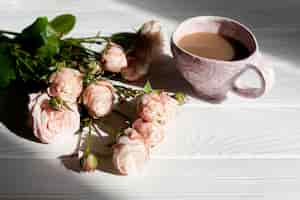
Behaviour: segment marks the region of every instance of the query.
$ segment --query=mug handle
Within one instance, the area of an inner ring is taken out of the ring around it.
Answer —
[[[232,91],[241,96],[249,98],[256,98],[261,96],[269,90],[270,90],[273,85],[275,79],[275,75],[273,70],[270,66],[266,66],[265,62],[261,65],[253,64],[248,63],[250,64],[246,64],[246,66],[243,71],[239,73],[235,79],[233,80],[232,87]],[[239,77],[248,70],[251,69],[255,71],[258,76],[260,80],[260,88],[251,87],[247,86],[238,86],[237,83]]]

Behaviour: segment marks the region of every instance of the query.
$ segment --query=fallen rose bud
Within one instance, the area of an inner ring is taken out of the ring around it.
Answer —
[[[86,156],[83,156],[80,160],[80,165],[82,170],[84,171],[91,172],[96,170],[98,165],[98,160],[97,158],[94,154],[90,153]]]

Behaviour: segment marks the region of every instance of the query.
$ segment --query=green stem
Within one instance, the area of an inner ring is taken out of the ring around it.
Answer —
[[[89,37],[73,38],[67,38],[64,40],[69,40],[76,41],[80,43],[91,43],[102,44],[102,42],[106,42],[111,38],[109,37],[99,36],[95,36],[93,37]]]
[[[87,43],[92,44],[96,44],[100,45],[104,43],[99,41],[94,40],[90,40],[84,41],[86,40],[82,41],[78,41],[81,43]]]
[[[91,128],[93,121],[92,123],[92,119],[90,119],[88,123],[88,127],[89,129],[87,139],[87,145],[85,151],[85,156],[88,156],[90,152],[91,148],[91,130],[92,126]]]
[[[124,95],[124,97],[128,98],[130,97],[134,98],[145,93],[143,90],[135,89],[127,87],[126,87],[119,85],[114,85],[114,88],[116,88],[118,92],[117,93]]]
[[[91,37],[86,37],[74,38],[72,39],[79,40],[91,40],[100,39],[107,40],[111,37],[99,36],[95,36]]]
[[[99,52],[95,51],[80,45],[76,45],[74,44],[72,45],[78,48],[84,49],[85,50],[89,53],[95,54],[99,54]]]
[[[82,134],[82,128],[80,128],[78,135],[78,139],[77,144],[75,149],[74,154],[78,154],[78,153],[80,149]]]

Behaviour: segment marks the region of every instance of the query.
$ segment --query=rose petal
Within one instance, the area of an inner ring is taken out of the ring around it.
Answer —
[[[80,117],[77,106],[74,104],[68,106],[72,109],[72,111],[66,108],[59,110],[54,110],[49,104],[50,97],[46,93],[30,94],[30,96],[36,98],[31,98],[31,101],[29,103],[30,110],[34,135],[44,143],[49,143],[53,141],[56,135],[61,134],[70,134],[74,133],[79,129],[80,123]]]
[[[58,71],[52,74],[49,79],[50,85],[50,86],[47,91],[50,96],[57,97],[61,97],[63,100],[71,102],[75,102],[76,100],[80,95],[82,91],[82,83],[83,75],[77,70],[69,68],[63,68]]]

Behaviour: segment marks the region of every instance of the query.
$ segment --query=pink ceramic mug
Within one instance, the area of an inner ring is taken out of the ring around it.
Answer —
[[[184,77],[193,87],[198,95],[203,98],[211,100],[221,101],[225,99],[227,94],[230,90],[241,96],[252,98],[255,98],[260,96],[270,89],[274,81],[274,71],[270,66],[266,66],[261,56],[256,39],[252,32],[244,25],[235,20],[223,17],[211,16],[201,16],[190,18],[181,23],[173,34],[171,40],[171,49],[178,69]],[[197,32],[205,32],[216,33],[233,38],[241,42],[250,52],[248,57],[240,60],[228,61],[218,60],[197,56],[183,49],[177,45],[179,40],[185,35]],[[260,80],[260,88],[256,88],[249,86],[245,86],[243,87],[237,84],[239,76],[249,69],[253,69],[257,74]]]

